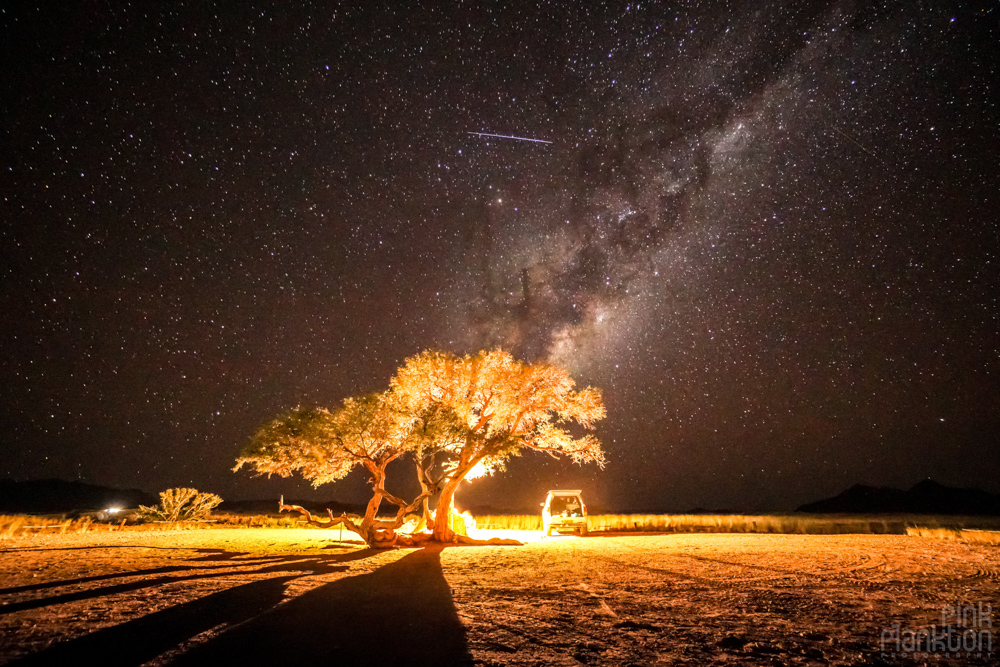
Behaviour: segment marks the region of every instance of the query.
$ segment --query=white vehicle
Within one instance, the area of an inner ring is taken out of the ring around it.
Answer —
[[[585,537],[588,533],[587,509],[582,499],[581,490],[550,490],[542,507],[543,528],[546,536],[551,536],[554,531],[573,531]]]

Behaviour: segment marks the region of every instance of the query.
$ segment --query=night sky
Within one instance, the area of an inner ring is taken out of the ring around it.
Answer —
[[[500,475],[461,488],[458,505],[536,506],[548,488],[583,488],[590,506],[621,510],[788,509],[859,483],[907,487],[925,478],[1000,492],[1000,108],[1000,10],[996,3],[907,2],[865,3],[468,3],[254,3],[25,3],[0,9],[0,139],[2,356],[0,360],[0,476],[22,479],[57,477],[154,491],[188,485],[232,499],[278,497],[364,500],[363,475],[314,491],[305,482],[256,479],[230,470],[239,449],[260,423],[297,404],[334,407],[347,395],[383,390],[401,361],[429,347],[464,353],[499,344],[525,361],[551,360],[603,391],[609,415],[597,430],[610,460],[604,472],[527,453]],[[411,468],[398,467],[399,490],[413,485]],[[541,141],[482,137],[473,131]]]

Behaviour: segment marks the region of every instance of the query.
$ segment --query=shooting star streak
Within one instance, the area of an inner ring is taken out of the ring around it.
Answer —
[[[489,137],[504,138],[523,141],[548,144],[552,144],[554,142],[537,139],[506,135],[502,135],[476,132],[468,132],[468,134],[479,136]]]
[[[830,128],[856,145],[871,156],[881,160],[881,158],[863,145],[858,141],[846,133],[835,126],[829,125]]]

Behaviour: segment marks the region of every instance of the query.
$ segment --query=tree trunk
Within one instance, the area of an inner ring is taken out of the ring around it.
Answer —
[[[423,501],[423,510],[422,514],[425,527],[430,530],[433,530],[435,523],[430,507],[430,499],[426,497]]]
[[[382,498],[381,494],[375,493],[369,502],[366,508],[366,512],[364,518],[364,524],[371,524],[376,518]]]
[[[417,533],[427,530],[433,530],[435,523],[429,503],[431,498],[426,497],[421,500],[421,514],[416,526],[412,532]]]
[[[421,502],[421,517],[414,532],[419,532],[425,529],[433,530],[435,523],[431,513],[430,504],[430,497],[439,491],[437,486],[430,477],[429,471],[434,465],[434,455],[432,454],[416,462],[417,475],[419,483],[421,487],[423,498]]]
[[[455,534],[451,527],[451,515],[453,508],[453,497],[461,481],[462,480],[451,480],[446,483],[440,493],[435,511],[433,533],[435,541],[444,542],[453,542]]]
[[[453,509],[453,501],[455,493],[469,471],[483,458],[484,454],[480,453],[468,457],[464,451],[460,458],[457,468],[451,473],[452,477],[442,485],[435,512],[433,532],[435,541],[444,542],[455,542],[455,534],[451,526],[451,516]]]

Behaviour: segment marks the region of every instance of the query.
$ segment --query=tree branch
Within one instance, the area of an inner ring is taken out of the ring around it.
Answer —
[[[279,502],[279,512],[290,511],[294,511],[298,512],[306,518],[307,523],[321,527],[327,528],[339,525],[343,525],[353,532],[364,538],[365,537],[360,527],[344,514],[339,517],[334,517],[331,509],[327,509],[330,519],[326,522],[315,519],[309,511],[302,507],[297,505],[288,505],[284,504],[282,495]]]
[[[525,446],[536,451],[551,453],[570,454],[585,453],[591,448],[586,445],[582,445],[574,449],[568,449],[556,447],[549,447],[536,444],[533,440],[524,442]]]
[[[380,486],[373,486],[373,491],[381,494],[385,500],[400,507],[405,507],[409,504],[404,500],[400,499],[391,493],[385,490],[383,486],[379,485]]]

